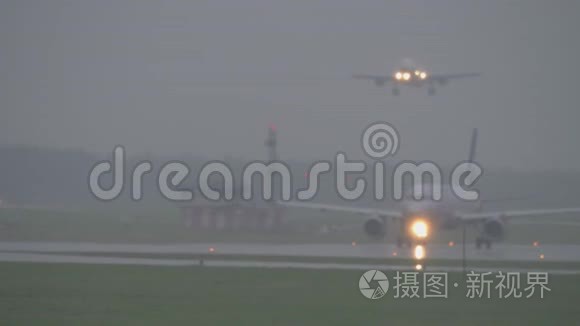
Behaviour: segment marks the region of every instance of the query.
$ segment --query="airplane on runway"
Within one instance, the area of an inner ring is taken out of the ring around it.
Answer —
[[[397,245],[422,246],[427,242],[432,232],[438,229],[456,229],[465,225],[475,227],[480,231],[476,241],[476,246],[479,250],[483,245],[489,250],[493,241],[502,240],[506,221],[517,218],[550,215],[580,213],[580,207],[568,208],[540,209],[522,210],[484,211],[485,204],[489,202],[511,200],[506,198],[500,199],[482,199],[475,201],[461,201],[452,191],[451,186],[442,184],[442,197],[440,201],[431,200],[426,197],[417,201],[413,196],[414,191],[406,192],[399,209],[382,209],[298,202],[278,202],[282,206],[312,209],[323,211],[345,212],[361,215],[368,217],[364,225],[365,234],[375,238],[383,238],[386,234],[388,221],[398,221],[400,228]],[[477,129],[474,129],[471,140],[469,162],[474,162],[477,139]],[[421,186],[426,193],[431,193],[422,183],[414,186]]]
[[[420,88],[425,86],[428,87],[428,95],[435,95],[436,91],[435,85],[444,86],[451,80],[475,77],[479,76],[482,74],[473,72],[467,73],[443,74],[432,74],[425,70],[419,68],[412,64],[406,63],[401,69],[397,69],[391,76],[385,75],[354,74],[352,77],[356,79],[371,80],[377,87],[382,87],[388,83],[392,83],[392,94],[396,96],[400,94],[399,87],[405,85]]]

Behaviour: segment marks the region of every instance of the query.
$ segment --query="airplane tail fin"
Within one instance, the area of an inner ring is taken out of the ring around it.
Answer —
[[[480,211],[484,205],[485,206],[491,204],[496,204],[504,202],[524,201],[528,201],[538,197],[537,195],[534,194],[515,196],[502,197],[498,197],[494,198],[492,197],[480,198]],[[471,163],[475,162],[477,146],[478,138],[478,129],[474,128],[472,132],[468,161]]]
[[[478,129],[476,128],[474,128],[472,134],[470,145],[470,149],[469,153],[468,162],[473,163],[475,159],[477,145],[478,133]]]

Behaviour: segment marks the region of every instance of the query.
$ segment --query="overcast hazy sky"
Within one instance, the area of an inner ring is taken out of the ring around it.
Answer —
[[[429,0],[381,1],[361,0],[248,1],[54,0],[4,0],[0,2],[0,143],[21,144],[109,151],[117,144],[124,144],[130,153],[146,151],[165,153],[185,152],[222,157],[226,154],[251,158],[265,158],[263,143],[268,122],[279,125],[281,158],[307,159],[328,157],[340,149],[354,158],[362,155],[359,145],[361,130],[372,121],[385,120],[396,126],[401,134],[401,149],[397,159],[428,159],[447,164],[466,158],[470,129],[480,127],[479,161],[484,165],[532,169],[577,169],[580,165],[579,57],[580,6],[578,1],[433,1]],[[425,89],[402,89],[401,96],[391,97],[389,88],[380,89],[371,84],[349,79],[352,73],[391,73],[404,58],[411,58],[434,73],[483,72],[482,78],[452,83],[439,90],[436,97],[428,97]]]

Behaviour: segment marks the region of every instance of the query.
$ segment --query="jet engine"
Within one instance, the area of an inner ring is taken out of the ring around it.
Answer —
[[[491,218],[493,219],[486,220],[483,225],[483,233],[487,236],[493,239],[501,239],[504,233],[504,222],[499,218]]]
[[[374,217],[367,220],[364,225],[364,230],[366,234],[370,237],[375,238],[382,238],[385,236],[386,232],[386,225],[385,220],[379,217]]]

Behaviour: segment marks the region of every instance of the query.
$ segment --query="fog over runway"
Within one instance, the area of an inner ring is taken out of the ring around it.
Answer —
[[[370,258],[402,258],[411,257],[413,252],[408,248],[398,248],[392,244],[280,244],[218,243],[156,244],[112,244],[61,242],[0,242],[0,252],[57,253],[72,253],[76,254],[91,253],[162,254],[206,254],[210,253],[228,255],[277,256],[315,257]],[[547,261],[580,262],[580,245],[570,245],[538,244],[538,246],[528,245],[496,244],[490,249],[476,249],[472,243],[467,243],[466,248],[467,260],[510,261],[537,261],[541,259]],[[462,259],[462,245],[458,243],[453,246],[437,244],[427,246],[427,257],[433,259]]]

